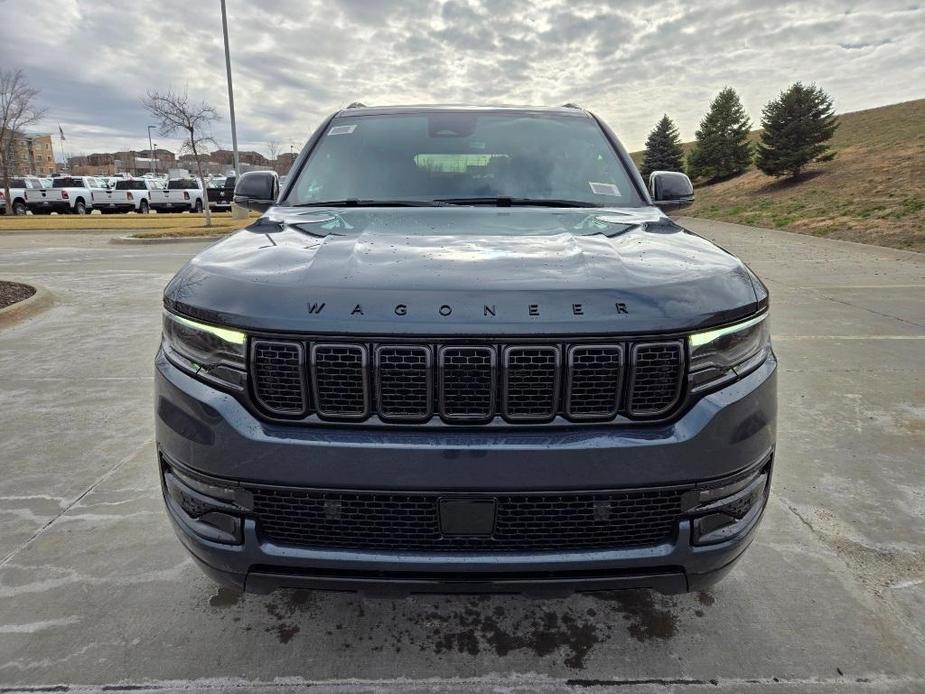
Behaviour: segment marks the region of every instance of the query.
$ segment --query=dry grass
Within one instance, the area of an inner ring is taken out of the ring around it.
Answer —
[[[194,238],[209,237],[213,237],[217,238],[228,234],[246,225],[251,220],[234,220],[242,222],[242,224],[235,226],[218,227],[214,225],[210,228],[202,226],[179,228],[167,228],[144,231],[130,234],[130,238],[142,239],[163,238],[179,238],[190,237]]]
[[[697,202],[683,214],[700,217],[787,230],[812,235],[925,252],[925,99],[841,115],[841,124],[833,140],[837,156],[832,162],[812,166],[798,181],[773,179],[753,169],[733,179],[696,188]]]
[[[67,232],[119,230],[168,233],[187,232],[196,232],[189,235],[222,234],[244,227],[259,215],[253,212],[249,218],[235,219],[227,212],[212,214],[213,227],[209,228],[205,226],[205,216],[196,214],[170,213],[141,215],[137,214],[105,215],[36,215],[0,217],[0,231],[60,231]]]

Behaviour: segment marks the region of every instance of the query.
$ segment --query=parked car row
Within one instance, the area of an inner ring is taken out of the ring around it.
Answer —
[[[87,214],[96,209],[103,214],[135,212],[145,214],[153,210],[163,212],[202,212],[207,203],[212,211],[230,210],[236,177],[230,176],[208,181],[216,186],[203,191],[199,180],[189,176],[174,178],[162,182],[159,178],[152,176],[133,178],[112,177],[112,182],[108,178],[89,176],[59,176],[49,179],[30,177],[11,179],[12,214],[21,215],[30,210],[33,214]],[[0,186],[0,214],[5,214],[5,195]]]

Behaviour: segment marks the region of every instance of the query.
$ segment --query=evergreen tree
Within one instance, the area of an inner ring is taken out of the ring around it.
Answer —
[[[756,164],[766,175],[796,177],[807,164],[816,161],[829,161],[836,154],[829,150],[828,143],[838,126],[838,120],[833,111],[832,98],[823,90],[813,85],[805,86],[798,81],[765,106],[762,119],[763,130],[757,150]]]
[[[692,177],[714,180],[729,177],[744,172],[751,163],[752,153],[748,135],[750,128],[750,121],[735,90],[729,87],[723,88],[711,103],[709,111],[700,124],[700,128],[696,133],[696,143],[688,158],[688,171]]]
[[[641,168],[641,174],[646,180],[653,171],[662,170],[684,172],[683,155],[678,129],[672,120],[665,114],[648,136],[645,147],[644,159]]]

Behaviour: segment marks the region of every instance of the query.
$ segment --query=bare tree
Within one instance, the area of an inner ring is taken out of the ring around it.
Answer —
[[[213,106],[204,101],[192,102],[185,91],[181,94],[169,89],[165,92],[148,91],[142,99],[142,104],[158,122],[159,133],[164,136],[170,136],[180,131],[184,132],[185,141],[181,150],[189,152],[194,158],[204,197],[203,203],[206,219],[206,226],[212,227],[211,215],[206,194],[207,187],[203,172],[203,157],[209,144],[216,144],[211,135],[211,125],[221,118]]]
[[[269,156],[269,160],[274,171],[278,171],[278,158],[280,150],[280,144],[276,141],[268,141],[265,146]]]
[[[39,91],[29,85],[22,71],[18,70],[0,70],[0,169],[2,169],[6,214],[12,214],[12,203],[10,187],[11,170],[15,164],[14,155],[14,139],[22,134],[23,130],[40,120],[45,114],[45,109],[36,106],[35,99]]]

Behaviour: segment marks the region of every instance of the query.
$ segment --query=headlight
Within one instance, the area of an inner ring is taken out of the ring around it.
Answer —
[[[691,392],[695,393],[730,382],[743,376],[758,366],[767,358],[771,348],[768,313],[758,316],[737,324],[713,330],[689,335],[691,383]]]
[[[241,390],[246,386],[246,337],[243,332],[202,323],[165,311],[163,323],[163,349],[168,358],[179,367],[204,380]]]

